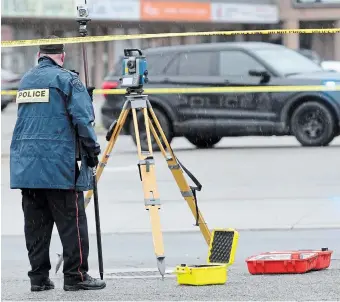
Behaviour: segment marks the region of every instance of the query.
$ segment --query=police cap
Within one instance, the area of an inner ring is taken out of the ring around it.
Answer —
[[[51,45],[40,45],[39,50],[41,53],[48,54],[60,54],[64,52],[64,44],[55,44]],[[51,36],[47,36],[45,39],[57,39],[60,37],[53,35],[49,35]]]

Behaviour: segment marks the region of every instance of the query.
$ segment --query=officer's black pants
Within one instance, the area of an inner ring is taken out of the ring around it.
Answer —
[[[88,270],[88,259],[89,247],[87,221],[84,204],[84,197],[83,192],[78,192],[70,190],[42,189],[24,189],[22,192],[22,201],[25,223],[24,229],[29,260],[31,265],[31,269],[28,273],[32,284],[39,283],[48,276],[51,268],[49,253],[50,242],[54,223],[56,224],[63,247],[64,266],[63,270],[65,283],[69,284],[81,281],[85,276]]]

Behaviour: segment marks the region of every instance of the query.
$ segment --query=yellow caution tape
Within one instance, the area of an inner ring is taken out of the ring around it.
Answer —
[[[146,88],[144,91],[145,94],[186,94],[209,93],[245,93],[268,92],[301,92],[336,91],[340,91],[340,85],[304,85],[300,86],[267,86],[231,87],[233,86],[225,87],[203,87],[181,88]],[[93,94],[110,94],[121,95],[126,94],[126,89],[95,89]],[[0,95],[16,95],[17,90],[2,90]]]
[[[101,42],[124,40],[139,39],[162,38],[196,36],[204,36],[225,35],[230,36],[235,35],[276,34],[313,34],[317,33],[322,34],[331,34],[340,33],[340,28],[325,28],[323,29],[318,28],[314,29],[283,29],[261,30],[237,31],[222,31],[200,32],[171,33],[147,34],[116,35],[98,36],[76,37],[49,39],[20,40],[12,41],[1,41],[1,47],[39,46],[38,45],[67,44]]]
[[[302,86],[266,86],[234,87],[231,86],[227,87],[202,87],[198,88],[194,87],[190,88],[153,88],[145,89],[144,92],[146,94],[187,94],[210,93],[245,93],[268,92],[288,92],[311,91],[340,91],[340,85],[325,86],[325,85],[316,86],[312,85],[304,85]],[[126,94],[126,89],[97,89],[93,91],[96,94]]]

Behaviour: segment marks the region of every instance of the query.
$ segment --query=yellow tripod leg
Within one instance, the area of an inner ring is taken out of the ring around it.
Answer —
[[[154,248],[157,259],[158,270],[164,279],[165,270],[163,236],[161,230],[161,226],[159,213],[160,207],[160,199],[156,181],[155,166],[153,154],[149,124],[149,120],[147,112],[147,108],[143,108],[144,118],[146,130],[148,146],[148,152],[142,152],[141,148],[139,131],[136,112],[136,108],[132,108],[133,121],[134,125],[139,161],[140,176],[143,186],[145,207],[149,212],[152,230]]]
[[[155,114],[151,105],[148,101],[148,109],[157,129],[159,132],[166,147],[165,149],[157,133],[155,128],[150,119],[149,121],[150,127],[153,135],[163,155],[166,159],[169,169],[170,169],[182,195],[186,201],[191,211],[195,218],[199,217],[198,218],[198,225],[203,236],[208,246],[210,245],[211,239],[211,233],[203,217],[201,212],[196,208],[196,201],[192,191],[187,181],[184,176],[183,172],[169,143]],[[171,156],[167,156],[166,150],[168,150]]]
[[[107,163],[109,158],[110,158],[112,150],[115,144],[124,125],[127,117],[130,110],[128,107],[129,101],[126,101],[123,107],[116,124],[115,126],[109,142],[104,152],[100,162],[99,163],[96,176],[97,182],[98,182]],[[85,198],[85,208],[86,208],[90,201],[93,194],[93,190],[89,190],[86,195]]]

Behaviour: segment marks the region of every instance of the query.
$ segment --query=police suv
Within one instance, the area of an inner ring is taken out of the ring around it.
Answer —
[[[242,136],[275,136],[293,135],[304,146],[327,146],[340,132],[340,91],[330,91],[266,92],[252,92],[169,94],[150,94],[149,99],[169,141],[174,137],[183,136],[199,148],[209,148],[218,143],[223,137]],[[149,82],[144,88],[176,88],[242,86],[313,85],[332,87],[340,82],[340,73],[325,71],[316,63],[295,51],[280,45],[258,42],[229,42],[221,43],[186,45],[147,49],[144,53],[147,57]],[[105,95],[105,102],[101,109],[103,125],[108,128],[113,120],[117,119],[125,100],[124,95]],[[113,71],[106,77],[102,86],[103,90],[119,88],[119,79],[121,75],[121,58]],[[133,126],[131,116],[123,129],[123,134],[132,135],[134,140]],[[146,136],[142,126],[140,127],[142,148],[147,149]],[[140,122],[144,123],[142,112],[139,113]],[[157,144],[153,140],[153,149],[158,150]]]

